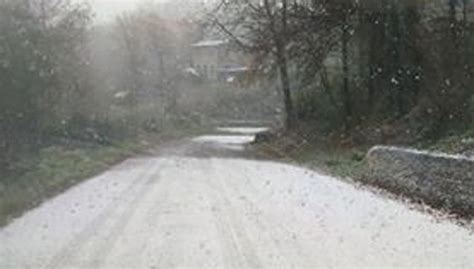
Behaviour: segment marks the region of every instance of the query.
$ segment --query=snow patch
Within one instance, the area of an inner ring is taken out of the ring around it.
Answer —
[[[201,136],[193,139],[194,142],[207,143],[227,144],[230,145],[243,145],[248,144],[254,141],[255,137],[255,136],[251,135],[229,136],[210,135],[208,136]]]
[[[251,134],[253,135],[258,133],[265,132],[269,130],[269,128],[265,127],[218,127],[217,130],[223,132],[241,134]]]

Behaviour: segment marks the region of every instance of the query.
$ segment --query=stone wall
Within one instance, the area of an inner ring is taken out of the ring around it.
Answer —
[[[410,198],[421,200],[427,204],[437,208],[447,209],[451,212],[470,218],[474,218],[474,158],[433,153],[392,147],[382,147],[378,146],[371,149],[367,157],[369,165],[369,174],[367,181],[372,184],[389,190],[398,194],[402,194]]]

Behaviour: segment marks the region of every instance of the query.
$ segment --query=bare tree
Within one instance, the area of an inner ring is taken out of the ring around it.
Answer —
[[[327,1],[303,1],[269,0],[258,1],[241,0],[231,2],[221,1],[217,8],[220,12],[213,11],[211,17],[214,23],[240,48],[246,52],[253,54],[260,70],[275,70],[279,78],[279,82],[285,108],[285,127],[290,128],[295,126],[297,118],[295,108],[294,92],[292,88],[291,71],[296,64],[300,64],[302,69],[310,76],[315,77],[322,67],[322,63],[331,49],[336,43],[333,29],[336,25],[334,20],[331,20],[326,11]]]

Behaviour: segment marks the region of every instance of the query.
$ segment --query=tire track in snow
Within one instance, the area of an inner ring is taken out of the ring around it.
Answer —
[[[153,167],[154,161],[153,159],[147,161],[146,169],[137,176],[130,187],[120,194],[121,199],[118,200],[118,203],[112,203],[87,226],[85,227],[83,231],[77,234],[68,245],[62,248],[51,260],[51,261],[46,268],[59,269],[64,268],[65,264],[72,264],[76,259],[77,255],[81,254],[81,249],[83,249],[88,242],[93,242],[92,237],[93,238],[101,234],[98,233],[105,231],[104,227],[115,220],[119,210],[128,204],[133,197],[133,193],[142,186],[145,181],[149,180],[150,170],[154,172]]]

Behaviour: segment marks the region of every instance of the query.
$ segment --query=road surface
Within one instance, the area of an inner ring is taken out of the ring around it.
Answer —
[[[474,236],[471,230],[411,209],[401,202],[392,200],[316,172],[289,165],[245,158],[244,144],[253,139],[248,130],[239,129],[237,134],[222,136],[211,135],[173,143],[154,155],[131,159],[43,204],[12,223],[0,231],[0,268],[232,268],[403,267],[474,268]]]

